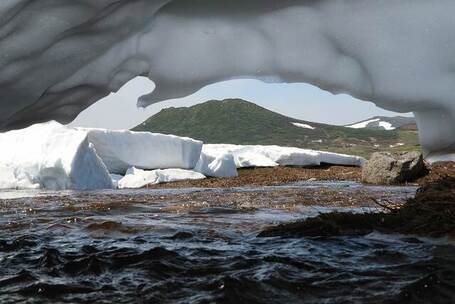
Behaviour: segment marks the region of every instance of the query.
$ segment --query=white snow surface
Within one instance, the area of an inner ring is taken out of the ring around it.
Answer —
[[[236,163],[239,168],[262,167],[274,167],[279,166],[279,164],[263,154],[255,152],[256,151],[248,151],[248,149],[244,150],[246,151],[241,151],[240,153],[236,153]]]
[[[357,123],[352,125],[346,126],[347,127],[357,129],[366,128],[368,124],[372,122],[376,122],[380,120],[378,117],[377,119],[373,119]]]
[[[123,175],[115,174],[110,174],[110,175],[114,188],[118,188],[118,182],[125,177]]]
[[[190,138],[144,132],[135,132],[124,130],[120,131],[101,129],[80,129],[88,133],[88,141],[93,144],[97,153],[106,165],[110,173],[120,174],[124,175],[129,168],[134,167],[142,169],[160,169],[175,168],[190,169],[195,167],[199,159],[203,143]]]
[[[447,155],[446,154],[440,155],[442,154],[430,154],[425,160],[430,164],[441,161],[451,161],[455,162],[455,153]]]
[[[108,0],[98,1],[76,0],[9,0],[0,2],[0,110],[0,129],[10,129],[52,119],[68,122],[89,105],[121,87],[136,76],[145,75],[156,83],[156,90],[138,99],[138,106],[144,106],[165,100],[189,95],[210,84],[236,78],[252,78],[270,82],[293,83],[310,83],[333,93],[348,93],[360,99],[371,101],[383,108],[400,112],[415,112],[424,153],[455,154],[455,105],[453,90],[455,71],[452,67],[455,48],[455,0],[341,0],[337,1],[319,0],[234,0],[228,1],[134,0]]]
[[[379,126],[384,128],[386,130],[393,130],[396,128],[394,127],[393,127],[391,123],[384,121],[380,121],[379,124]]]
[[[203,174],[194,171],[181,169],[160,169],[148,171],[139,169],[133,167],[128,170],[125,176],[121,179],[117,181],[117,185],[119,189],[131,188],[129,189],[138,188],[142,188],[146,186],[151,184],[155,184],[187,180],[199,180],[207,178]],[[118,178],[115,175],[114,178]]]
[[[378,125],[386,130],[393,130],[396,128],[394,127],[393,127],[391,123],[385,121],[381,121],[380,118],[375,118],[377,119],[373,119],[361,122],[351,125],[345,127],[357,129],[366,128],[368,125],[369,124],[373,122],[378,122]]]
[[[361,157],[296,148],[273,146],[249,146],[218,144],[203,145],[198,141],[187,138],[142,132],[119,131],[73,128],[52,121],[47,123],[37,124],[27,128],[0,134],[0,189],[32,189],[39,188],[57,190],[69,189],[82,190],[113,188],[140,188],[150,184],[195,179],[202,179],[207,176],[216,177],[230,177],[237,176],[237,168],[256,167],[274,167],[279,165],[316,166],[322,163],[361,166],[365,160]],[[155,170],[144,170],[134,166],[123,169],[131,163]],[[165,168],[173,165],[180,166],[179,168]],[[167,169],[154,169],[162,167]]]
[[[0,134],[0,179],[0,189],[29,189],[40,188],[54,190],[72,189],[84,190],[112,188],[113,184],[104,163],[97,155],[92,145],[88,142],[86,133],[81,131],[66,127],[56,122],[49,122],[34,125],[25,129],[7,132]]]
[[[315,128],[313,126],[306,124],[294,122],[293,121],[292,125],[296,126],[296,127],[308,129],[314,130]]]
[[[233,177],[238,176],[237,167],[234,158],[233,154],[229,152],[213,153],[209,150],[205,149],[203,145],[203,150],[201,153],[200,158],[194,170],[203,174],[206,176],[222,178],[223,177]]]
[[[232,152],[237,168],[254,167],[273,167],[278,165],[287,166],[318,166],[322,163],[338,165],[343,165],[362,166],[366,160],[362,157],[328,152],[289,147],[272,146],[250,145],[207,144],[203,146],[203,152],[214,156]]]

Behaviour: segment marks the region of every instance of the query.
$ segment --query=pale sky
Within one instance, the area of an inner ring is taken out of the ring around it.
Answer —
[[[378,108],[372,103],[359,100],[345,94],[334,95],[308,84],[268,84],[253,80],[235,80],[214,84],[204,88],[192,95],[184,98],[169,100],[158,104],[152,105],[146,109],[137,109],[136,102],[138,97],[153,90],[154,86],[153,82],[143,77],[138,77],[127,84],[118,92],[112,94],[93,105],[82,113],[78,117],[71,125],[75,126],[117,129],[129,129],[139,124],[162,109],[170,107],[186,107],[214,99],[241,98],[271,110],[291,117],[308,121],[342,125],[353,123],[370,117],[380,115],[387,116],[404,115]]]

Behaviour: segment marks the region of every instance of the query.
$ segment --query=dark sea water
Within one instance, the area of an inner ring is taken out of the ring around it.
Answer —
[[[374,233],[364,236],[293,238],[260,238],[256,235],[265,227],[304,218],[335,209],[341,211],[368,212],[376,210],[370,203],[360,206],[338,206],[322,200],[320,205],[309,205],[297,199],[312,189],[322,188],[343,195],[352,195],[358,192],[375,197],[385,197],[403,201],[414,193],[415,187],[366,187],[351,183],[305,183],[282,187],[218,189],[145,190],[108,192],[0,192],[0,303],[455,303],[455,247],[447,240],[434,240],[405,236]]]

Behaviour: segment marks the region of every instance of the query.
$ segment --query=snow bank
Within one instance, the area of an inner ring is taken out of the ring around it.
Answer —
[[[130,168],[134,167],[142,169],[158,169],[175,168],[190,169],[195,167],[199,159],[202,147],[202,142],[188,138],[171,135],[156,134],[148,132],[119,131],[100,129],[80,129],[88,133],[88,141],[93,144],[97,153],[106,165],[110,173],[123,174]]]
[[[220,178],[223,177],[233,177],[238,176],[237,167],[232,153],[228,152],[213,153],[209,150],[206,149],[201,152],[200,158],[194,170],[203,174],[207,176]]]
[[[247,146],[218,144],[202,146],[202,142],[176,136],[156,134],[145,132],[115,131],[96,129],[76,129],[67,127],[55,122],[34,125],[25,129],[0,134],[0,189],[19,188],[69,189],[82,190],[97,189],[117,187],[122,188],[139,188],[151,184],[192,179],[202,179],[206,176],[217,177],[228,177],[237,176],[237,168],[254,167],[272,167],[280,165],[316,166],[322,163],[361,166],[364,160],[359,157],[326,152],[275,146]],[[140,168],[154,169],[167,168],[147,171]],[[126,172],[125,176],[117,174]]]
[[[322,163],[337,165],[341,165],[362,166],[366,159],[361,157],[335,153],[311,150],[289,147],[272,146],[250,145],[243,146],[239,145],[213,144],[208,144],[203,146],[203,153],[209,154],[213,156],[228,153],[233,155],[237,168],[254,167],[271,167],[279,165],[286,166],[318,166]]]
[[[69,128],[55,122],[48,123],[38,124],[22,130],[12,131],[0,134],[0,182],[0,188],[40,188],[56,190],[67,189],[86,190],[95,189],[112,188],[113,184],[106,168],[102,161],[97,155],[94,149],[87,139],[87,133]]]
[[[249,152],[247,148],[245,150],[235,153],[236,157],[235,156],[236,164],[239,168],[262,167],[275,167],[280,165],[274,161],[261,153],[258,153],[254,151]]]
[[[141,188],[151,184],[157,184],[161,183],[188,180],[198,180],[206,178],[203,174],[193,171],[181,169],[166,169],[162,170],[160,169],[149,171],[138,169],[133,167],[128,170],[126,175],[122,179],[118,180],[118,188]]]
[[[115,174],[110,174],[110,175],[114,188],[118,188],[118,184],[120,180],[124,178],[124,176],[123,175]]]

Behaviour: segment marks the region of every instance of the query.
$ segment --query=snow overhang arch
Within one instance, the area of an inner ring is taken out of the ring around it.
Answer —
[[[137,76],[147,76],[157,84],[155,92],[140,98],[139,104],[143,106],[166,99],[188,95],[211,83],[234,78],[252,78],[278,82],[307,82],[332,92],[346,92],[361,99],[373,101],[380,107],[400,112],[413,111],[417,116],[424,153],[447,155],[455,152],[455,104],[452,99],[455,79],[453,54],[455,49],[455,1],[403,0],[399,1],[383,0],[286,0],[282,1],[264,0],[120,0],[89,1],[85,0],[12,0],[0,4],[0,129],[11,129],[50,119],[68,122],[87,106],[121,87],[124,83]]]

